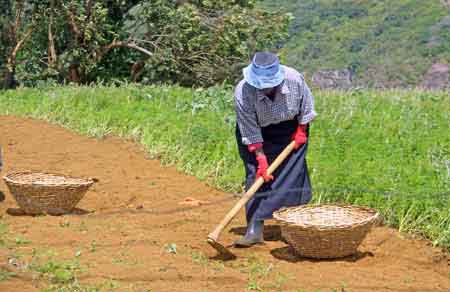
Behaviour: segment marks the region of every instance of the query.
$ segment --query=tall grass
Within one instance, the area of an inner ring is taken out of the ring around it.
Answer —
[[[419,233],[431,239],[435,244],[450,247],[450,98],[448,92],[391,91],[316,92],[316,105],[319,116],[313,124],[308,157],[316,202],[346,202],[371,206],[381,211],[389,224],[405,232]],[[34,117],[62,125],[82,134],[98,137],[111,134],[134,139],[143,145],[150,154],[166,163],[175,164],[183,171],[193,175],[225,191],[241,191],[243,179],[243,166],[238,156],[234,134],[235,120],[231,89],[219,87],[199,90],[165,86],[143,87],[136,85],[125,85],[120,87],[51,87],[0,92],[0,114]]]

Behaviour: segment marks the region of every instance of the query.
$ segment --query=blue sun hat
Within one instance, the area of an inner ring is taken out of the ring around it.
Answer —
[[[280,65],[279,59],[277,55],[270,52],[257,52],[254,56],[251,64],[243,69],[243,73],[245,81],[255,88],[259,89],[263,89],[275,87],[282,83],[284,79],[285,75],[285,70],[284,66]]]

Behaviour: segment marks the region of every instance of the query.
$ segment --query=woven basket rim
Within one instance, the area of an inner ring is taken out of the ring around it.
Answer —
[[[88,186],[92,185],[95,181],[93,178],[79,177],[75,177],[57,173],[44,172],[38,171],[19,171],[15,172],[7,173],[3,178],[6,183],[11,183],[16,185],[31,186],[48,187],[71,186]],[[35,174],[46,175],[56,177],[61,177],[65,179],[72,179],[79,180],[85,182],[78,182],[76,183],[72,182],[56,183],[48,184],[28,182],[24,182],[13,179],[15,177],[22,175],[29,175]]]
[[[314,205],[306,205],[290,207],[281,208],[281,209],[273,213],[273,218],[280,224],[289,226],[293,226],[304,229],[321,231],[319,230],[335,230],[352,229],[358,226],[361,226],[372,223],[379,219],[380,214],[377,210],[368,207],[355,205],[345,204],[318,204]],[[343,224],[331,226],[327,226],[315,224],[303,224],[296,222],[288,221],[284,219],[281,215],[286,212],[292,209],[308,209],[319,208],[322,207],[334,207],[349,208],[357,211],[358,210],[373,213],[362,220],[356,221],[350,224]]]

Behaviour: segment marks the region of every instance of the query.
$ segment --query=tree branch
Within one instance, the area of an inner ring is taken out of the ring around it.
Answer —
[[[153,53],[144,48],[141,47],[136,45],[137,44],[132,43],[128,43],[127,42],[126,47],[133,49],[134,49],[141,52],[142,53],[150,57],[153,56]]]
[[[13,51],[12,50],[12,54],[14,57],[18,54],[17,53],[21,48],[25,42],[30,36],[34,29],[34,28],[31,24],[30,26],[27,30],[27,31],[24,36],[16,45]]]
[[[114,41],[98,50],[96,56],[95,56],[97,61],[99,61],[111,50],[115,48],[124,47],[130,48],[138,51],[150,57],[153,56],[153,53],[144,48],[137,45],[133,42],[127,41],[120,41],[114,40]]]
[[[18,41],[16,45],[8,58],[7,63],[7,67],[9,71],[13,72],[14,70],[15,65],[16,61],[16,57],[18,52],[21,48],[25,42],[30,36],[33,31],[34,28],[33,25],[30,25],[22,39]]]
[[[75,15],[70,9],[67,10],[68,18],[69,25],[71,29],[71,30],[75,36],[75,40],[80,44],[82,43],[83,37],[81,31],[78,26],[76,22]]]
[[[18,29],[21,23],[23,7],[23,1],[17,1],[16,8],[17,6],[16,11],[15,22],[14,26],[12,30],[13,35],[16,36],[17,32]]]
[[[92,14],[92,10],[94,2],[94,0],[88,0],[86,3],[85,10],[86,8],[86,17],[85,24],[87,24],[90,20]]]
[[[48,30],[48,43],[49,41],[48,48],[48,57],[49,65],[50,67],[54,67],[57,61],[57,56],[55,46],[54,38],[52,28],[53,24],[54,4],[54,0],[52,0],[51,3],[51,7],[49,19]]]

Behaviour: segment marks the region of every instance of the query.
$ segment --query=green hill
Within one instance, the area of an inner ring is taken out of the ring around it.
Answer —
[[[284,48],[285,61],[301,70],[310,74],[318,70],[339,69],[350,69],[354,76],[355,85],[375,86],[379,87],[414,86],[419,84],[424,74],[434,62],[450,63],[450,8],[444,4],[448,0],[394,0],[301,0],[264,0],[263,5],[275,9],[281,8],[292,13],[295,18],[291,27],[291,36]]]

